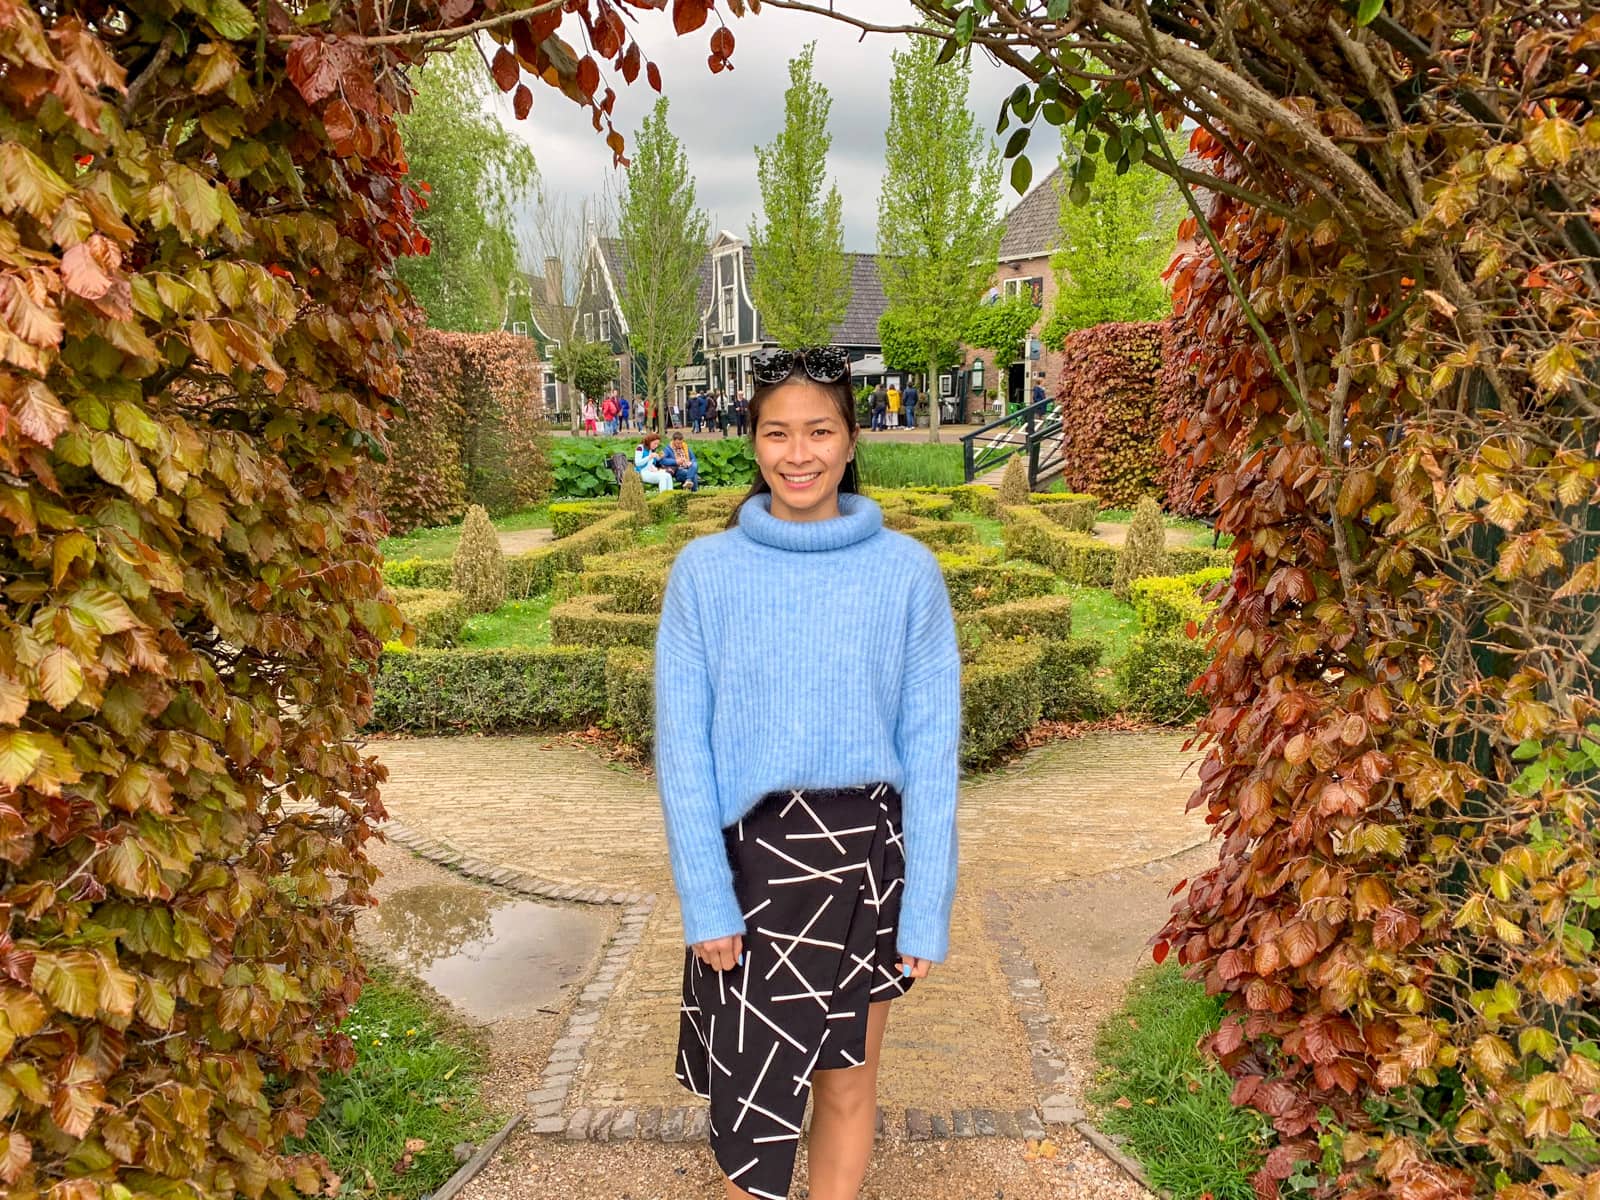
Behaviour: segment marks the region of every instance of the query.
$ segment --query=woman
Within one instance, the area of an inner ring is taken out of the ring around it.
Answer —
[[[681,430],[674,430],[662,461],[663,468],[669,472],[676,483],[683,485],[687,490],[694,491],[698,489],[698,461],[688,444]]]
[[[739,388],[735,394],[733,405],[733,411],[738,437],[746,436],[748,413],[748,405],[743,391]]]
[[[597,433],[596,425],[598,413],[593,399],[586,397],[582,406],[581,413],[585,433],[592,435]]]
[[[874,1139],[877,1069],[890,1003],[946,957],[957,860],[956,813],[960,662],[948,595],[933,553],[917,541],[884,528],[879,506],[857,493],[854,459],[858,432],[846,352],[826,346],[800,353],[766,349],[751,356],[758,387],[750,401],[757,480],[725,531],[689,542],[671,567],[655,647],[656,769],[686,944],[676,1075],[683,1086],[710,1099],[710,1141],[730,1198],[787,1196],[808,1094],[813,1110],[809,1147],[810,1195],[816,1200],[856,1197]],[[886,637],[883,613],[904,614]]]
[[[646,485],[655,484],[661,492],[672,491],[673,483],[672,475],[661,466],[660,435],[653,432],[646,434],[640,443],[636,445],[633,458],[635,468]]]

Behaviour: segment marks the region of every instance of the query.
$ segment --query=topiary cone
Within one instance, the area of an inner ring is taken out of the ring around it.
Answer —
[[[469,613],[494,612],[504,603],[507,589],[507,572],[497,530],[493,526],[483,506],[474,504],[469,509],[463,523],[461,536],[452,559],[452,587],[464,596]]]

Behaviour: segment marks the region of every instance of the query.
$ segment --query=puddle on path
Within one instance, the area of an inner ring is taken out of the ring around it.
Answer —
[[[407,887],[380,901],[371,929],[405,967],[414,972],[474,1019],[486,1023],[561,1007],[568,989],[579,982],[606,935],[610,923],[602,913],[501,896],[478,887],[454,882]]]

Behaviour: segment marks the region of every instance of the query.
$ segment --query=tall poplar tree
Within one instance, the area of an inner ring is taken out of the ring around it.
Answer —
[[[886,177],[880,194],[878,229],[879,271],[894,327],[923,350],[919,360],[928,363],[929,439],[939,441],[938,368],[946,348],[962,339],[996,270],[1001,226],[996,216],[1001,181],[999,153],[983,134],[966,104],[970,70],[959,62],[938,63],[940,47],[933,39],[917,38],[904,50],[894,52],[890,77],[890,118],[886,138]]]
[[[769,145],[755,149],[763,208],[761,224],[752,221],[750,236],[755,271],[750,283],[752,296],[767,333],[782,346],[790,349],[827,342],[835,325],[844,317],[851,295],[849,265],[843,249],[842,199],[836,183],[824,194],[826,159],[832,140],[827,128],[831,102],[827,91],[813,76],[814,41],[789,63],[790,85],[785,95],[785,127]]]
[[[642,358],[648,400],[655,405],[658,429],[664,433],[669,371],[689,359],[701,315],[697,303],[701,263],[707,252],[709,224],[706,214],[696,206],[695,186],[682,145],[667,125],[668,99],[661,97],[634,138],[633,157],[618,204],[617,230],[625,260],[619,300],[629,327],[629,341],[635,355]]]

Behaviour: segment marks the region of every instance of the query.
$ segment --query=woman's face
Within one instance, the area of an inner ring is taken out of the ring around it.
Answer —
[[[837,493],[847,464],[854,455],[855,441],[829,392],[806,380],[792,379],[766,395],[754,435],[754,448],[758,466],[772,493],[772,514],[788,520],[818,520],[838,515]]]

